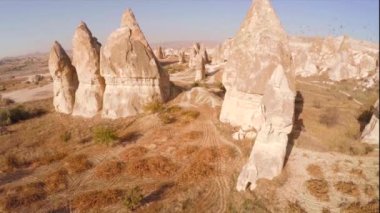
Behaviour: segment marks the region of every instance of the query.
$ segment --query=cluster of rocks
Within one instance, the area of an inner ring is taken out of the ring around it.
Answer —
[[[104,118],[117,118],[135,115],[143,111],[143,106],[147,103],[153,101],[166,101],[170,95],[170,85],[169,76],[160,66],[153,52],[139,26],[132,11],[128,9],[123,15],[120,28],[114,31],[108,38],[104,47],[99,43],[83,21],[77,28],[73,38],[73,58],[72,63],[62,47],[58,42],[55,42],[51,51],[49,61],[49,69],[54,83],[54,108],[59,112],[86,117],[92,117],[101,113]]]
[[[238,178],[237,191],[245,190],[248,184],[253,191],[259,178],[271,179],[281,173],[284,162],[288,138],[288,134],[292,131],[295,95],[294,77],[295,77],[289,45],[288,37],[268,0],[256,0],[252,5],[239,31],[235,37],[225,42],[224,46],[229,46],[229,50],[225,50],[222,57],[223,62],[228,57],[223,75],[223,83],[226,89],[225,98],[221,109],[220,120],[242,129],[236,135],[240,138],[246,138],[255,137],[257,131],[257,137],[248,162],[243,168]]]

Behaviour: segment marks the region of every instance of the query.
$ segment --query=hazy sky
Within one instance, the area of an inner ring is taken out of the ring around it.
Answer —
[[[170,41],[208,40],[221,41],[235,34],[244,18],[252,0],[49,0],[0,0],[0,57],[11,56],[39,51],[45,52],[49,50],[53,41],[58,40],[67,49],[71,49],[71,41],[74,30],[81,20],[85,21],[95,36],[103,43],[109,34],[119,26],[121,15],[127,7],[132,8],[142,29],[150,43],[156,43]],[[339,35],[346,34],[356,38],[379,42],[379,0],[272,0],[273,5],[283,25],[288,33],[294,35]]]

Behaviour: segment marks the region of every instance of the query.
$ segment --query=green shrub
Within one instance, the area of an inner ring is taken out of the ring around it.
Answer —
[[[96,143],[103,144],[107,145],[107,146],[117,142],[118,137],[116,136],[115,131],[110,128],[103,126],[97,126],[93,131],[93,138],[95,142]]]
[[[142,190],[137,186],[127,191],[123,202],[125,207],[126,207],[130,210],[135,210],[140,204],[144,196],[143,197]]]

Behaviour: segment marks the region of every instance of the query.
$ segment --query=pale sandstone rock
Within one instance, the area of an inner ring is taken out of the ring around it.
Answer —
[[[233,39],[229,57],[223,75],[223,83],[227,91],[225,97],[221,111],[220,120],[223,122],[229,123],[234,126],[248,126],[252,125],[252,119],[256,114],[260,113],[260,105],[263,93],[266,85],[273,72],[280,63],[285,73],[290,79],[294,79],[294,75],[291,66],[291,57],[288,45],[288,38],[268,0],[256,0],[252,5],[247,16],[238,33]]]
[[[178,64],[182,64],[186,63],[185,56],[185,52],[182,50],[180,50],[177,55],[178,59]]]
[[[132,10],[130,9],[128,9],[123,13],[120,27],[123,28],[123,27],[127,27],[131,29],[132,33],[131,32],[131,37],[136,40],[138,40],[144,44],[144,45],[150,49],[151,49],[138,23]]]
[[[196,107],[207,106],[213,108],[221,106],[223,100],[218,96],[210,92],[205,88],[201,87],[195,87],[188,91],[182,93],[176,98],[174,102],[183,107]]]
[[[259,129],[256,140],[247,164],[243,168],[238,178],[236,189],[239,191],[244,191],[249,186],[251,191],[255,189],[257,180],[263,178],[271,180],[272,179],[280,174],[283,168],[288,140],[288,134],[292,131],[294,109],[295,93],[292,85],[294,82],[286,76],[281,65],[278,65],[266,87],[262,102],[263,109],[262,116],[265,121]]]
[[[54,44],[50,52],[49,61],[49,71],[53,80],[53,87],[54,93],[53,100],[53,104],[56,111],[67,114],[71,114],[72,112],[75,99],[75,92],[78,86],[78,80],[75,68],[72,66],[71,61],[69,57],[61,46],[58,42],[54,42]]]
[[[157,50],[157,51],[156,55],[157,59],[164,59],[164,54],[161,46],[159,46]]]
[[[205,64],[208,64],[209,63],[209,59],[208,54],[206,49],[202,44],[202,47],[200,49],[199,54],[201,54]]]
[[[197,54],[199,55],[196,55],[194,62],[195,63],[194,67],[195,71],[195,81],[200,81],[205,79],[206,77],[205,62],[203,57],[202,54]]]
[[[379,145],[379,99],[375,104],[373,114],[369,124],[366,126],[362,134],[362,139],[361,137],[362,142],[368,143],[371,144]]]
[[[231,46],[233,42],[232,38],[229,38],[221,44],[216,47],[212,58],[212,63],[215,64],[219,64],[227,62],[230,52]]]
[[[132,19],[128,19],[129,23],[123,19],[122,27],[113,32],[108,38],[106,44],[102,47],[101,56],[101,75],[105,78],[106,86],[104,96],[102,116],[111,119],[132,116],[142,112],[145,104],[152,101],[166,101],[170,95],[170,83],[168,74],[161,69],[148,43],[143,35],[133,36],[134,31],[142,33],[141,29],[136,28],[138,27],[136,20]],[[122,17],[134,17],[134,15],[125,15]],[[130,14],[132,13],[129,9],[126,13]]]
[[[92,34],[84,22],[82,22],[76,29],[73,39],[73,59],[72,64],[76,69],[79,81],[79,85],[75,95],[75,103],[72,115],[87,117],[92,117],[98,114],[102,107],[104,88],[105,87],[104,80],[100,75],[99,65],[100,61],[99,57],[101,44],[97,40]]]

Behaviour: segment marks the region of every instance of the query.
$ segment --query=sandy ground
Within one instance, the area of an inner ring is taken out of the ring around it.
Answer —
[[[21,103],[39,100],[41,100],[53,97],[53,84],[51,83],[40,87],[29,89],[22,89],[9,92],[0,93],[0,95],[4,98],[9,98],[13,100],[17,103]]]

